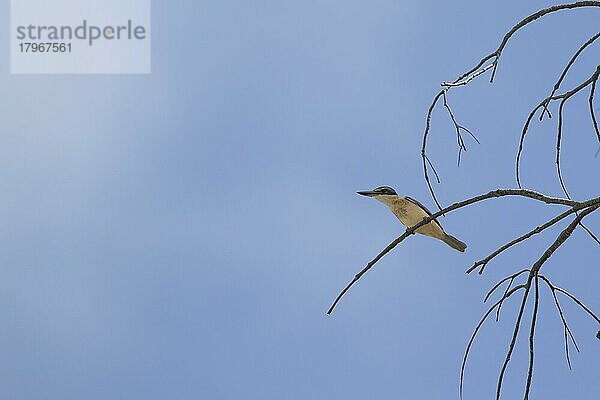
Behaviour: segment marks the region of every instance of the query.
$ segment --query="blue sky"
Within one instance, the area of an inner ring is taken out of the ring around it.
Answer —
[[[492,262],[484,276],[465,276],[465,268],[503,243],[556,215],[560,210],[520,199],[491,201],[448,215],[441,223],[470,247],[464,255],[425,237],[413,237],[388,255],[350,291],[331,318],[324,313],[336,294],[361,267],[404,230],[383,206],[353,194],[385,183],[432,206],[421,168],[420,151],[425,112],[441,81],[453,78],[498,45],[500,38],[519,19],[551,2],[245,1],[200,1],[153,3],[152,75],[10,75],[8,58],[0,66],[0,264],[3,274],[0,284],[0,397],[14,399],[271,399],[458,398],[459,367],[467,338],[484,310],[481,299],[493,282],[534,262],[559,232],[558,227]],[[481,145],[471,143],[459,169],[456,165],[455,136],[446,114],[440,107],[433,118],[430,153],[443,177],[437,193],[444,204],[500,187],[514,187],[514,160],[520,128],[529,110],[547,93],[573,51],[597,30],[598,11],[585,10],[549,16],[516,35],[505,51],[493,86],[483,79],[449,95],[458,119],[478,134]],[[593,398],[600,391],[598,326],[566,300],[563,306],[583,352],[572,355],[573,371],[569,371],[563,356],[562,328],[548,292],[543,290],[532,398]],[[599,195],[597,145],[587,111],[587,92],[568,105],[564,141],[564,174],[573,197],[583,199]],[[542,272],[599,311],[597,246],[579,231],[550,260]],[[469,360],[465,385],[465,398],[491,398],[518,304],[516,300],[504,306],[501,322],[486,324]],[[561,195],[554,169],[554,119],[532,127],[523,161],[523,185],[553,195]],[[522,335],[506,379],[504,398],[522,396],[529,343]],[[584,54],[564,85],[570,88],[594,69],[600,54],[597,46]],[[3,26],[9,25],[9,1],[1,4]],[[8,56],[8,29],[3,29],[0,46]],[[588,224],[600,231],[599,215],[593,215]]]

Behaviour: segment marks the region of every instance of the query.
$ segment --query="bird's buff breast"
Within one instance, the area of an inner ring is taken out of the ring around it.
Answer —
[[[385,202],[394,214],[400,221],[401,223],[407,227],[411,227],[422,221],[425,218],[429,216],[427,213],[415,204],[400,197],[396,197]],[[424,235],[438,238],[444,236],[444,232],[439,225],[433,222],[431,222],[426,225],[416,230],[416,232]]]

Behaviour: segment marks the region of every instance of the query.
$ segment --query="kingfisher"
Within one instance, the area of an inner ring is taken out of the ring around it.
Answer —
[[[407,196],[399,196],[394,189],[388,186],[381,186],[369,191],[360,191],[356,194],[373,198],[388,206],[394,215],[408,228],[412,227],[420,222],[425,218],[433,215],[426,207],[416,200]],[[442,240],[446,244],[460,252],[464,252],[468,246],[458,239],[444,232],[443,227],[435,220],[432,221],[417,229],[416,233]]]

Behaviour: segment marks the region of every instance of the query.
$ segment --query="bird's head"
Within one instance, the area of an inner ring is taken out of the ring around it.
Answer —
[[[369,191],[358,191],[357,194],[364,196],[373,198],[387,205],[388,205],[390,201],[398,197],[396,191],[392,188],[388,186],[381,186]]]

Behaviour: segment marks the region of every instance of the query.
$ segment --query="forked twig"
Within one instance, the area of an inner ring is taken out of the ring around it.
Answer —
[[[544,276],[540,274],[540,277],[546,284],[549,288],[553,296],[554,301],[558,312],[560,317],[563,324],[564,337],[565,349],[565,355],[568,366],[571,371],[572,368],[569,352],[569,348],[568,339],[570,338],[578,352],[580,351],[571,329],[569,327],[559,302],[554,285]]]
[[[496,395],[496,400],[500,398],[504,376],[511,359],[517,340],[530,291],[534,283],[534,305],[529,335],[530,351],[529,363],[524,398],[528,400],[533,376],[535,354],[534,349],[534,341],[539,305],[539,278],[548,284],[550,280],[539,274],[540,269],[553,254],[569,238],[585,217],[600,208],[600,204],[596,204],[583,209],[560,233],[553,242],[532,266],[530,269],[525,269],[508,276],[493,286],[484,298],[484,303],[504,282],[509,281],[508,286],[501,298],[488,310],[477,326],[467,345],[461,368],[460,383],[460,396],[462,397],[466,361],[476,336],[484,322],[494,309],[498,310],[507,298],[521,288],[525,289],[517,315],[508,349],[499,374]],[[589,314],[593,316],[600,324],[600,321],[590,309],[574,296],[562,289],[550,284],[553,292],[564,293],[575,301]],[[565,335],[569,334],[574,343],[574,338],[567,324],[557,299],[556,300],[557,307],[565,328]],[[511,289],[510,288],[515,279],[528,271],[528,276],[526,282]],[[567,348],[567,360],[570,366],[570,361]]]
[[[517,291],[526,288],[524,284],[515,287],[511,290],[504,294],[503,297],[491,306],[480,320],[470,338],[464,355],[461,367],[460,376],[460,388],[459,386],[460,397],[462,400],[464,381],[464,376],[466,365],[467,359],[475,339],[484,322],[497,306],[498,308],[502,302],[507,299],[513,294]]]

